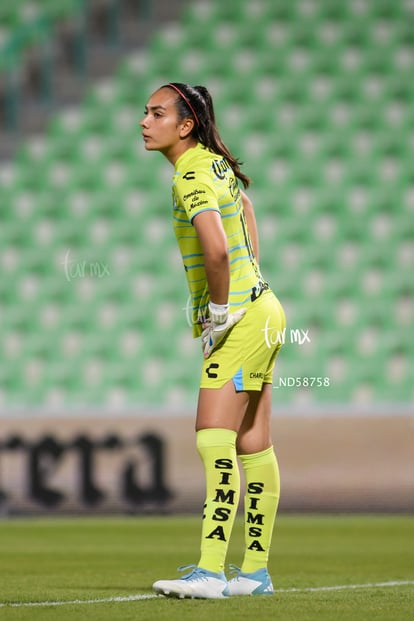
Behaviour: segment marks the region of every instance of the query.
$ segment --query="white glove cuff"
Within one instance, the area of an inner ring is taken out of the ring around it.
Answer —
[[[214,303],[210,301],[209,304],[209,313],[212,323],[220,325],[225,323],[227,321],[229,310],[229,303],[223,305]]]

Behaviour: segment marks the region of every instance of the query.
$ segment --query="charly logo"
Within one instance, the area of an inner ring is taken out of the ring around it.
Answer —
[[[211,363],[205,370],[208,377],[208,378],[212,379],[216,379],[218,377],[218,373],[215,372],[215,370],[218,370],[219,366],[219,364],[217,363]]]
[[[194,180],[195,178],[195,171],[189,171],[181,177],[184,179],[187,180]]]

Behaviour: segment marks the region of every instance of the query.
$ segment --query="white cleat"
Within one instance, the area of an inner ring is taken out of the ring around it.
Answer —
[[[179,579],[173,580],[161,580],[157,581],[153,584],[153,588],[156,593],[168,597],[173,597],[181,599],[186,598],[217,599],[227,597],[227,581],[223,572],[217,573],[211,572],[199,567],[190,565],[179,568],[179,571],[183,571],[192,567],[192,571]]]
[[[266,568],[263,568],[251,573],[244,573],[234,565],[230,567],[238,573],[235,577],[228,581],[228,595],[232,596],[247,595],[274,595],[274,590],[271,579]]]

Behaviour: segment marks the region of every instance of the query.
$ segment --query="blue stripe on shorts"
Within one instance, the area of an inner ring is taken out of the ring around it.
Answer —
[[[242,368],[240,368],[237,372],[232,378],[236,391],[242,391],[243,389],[243,381]]]

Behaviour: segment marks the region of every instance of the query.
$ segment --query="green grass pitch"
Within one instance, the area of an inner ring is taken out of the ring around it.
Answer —
[[[200,522],[196,517],[163,517],[24,519],[0,521],[0,619],[7,621],[23,620],[152,621],[219,621],[223,620],[333,621],[403,621],[414,618],[414,521],[411,516],[291,516],[281,515],[277,520],[269,569],[277,592],[275,596],[231,598],[227,600],[175,600],[152,596],[151,585],[158,578],[175,578],[177,566],[198,561]],[[243,527],[237,519],[227,561],[240,565],[243,545]]]

